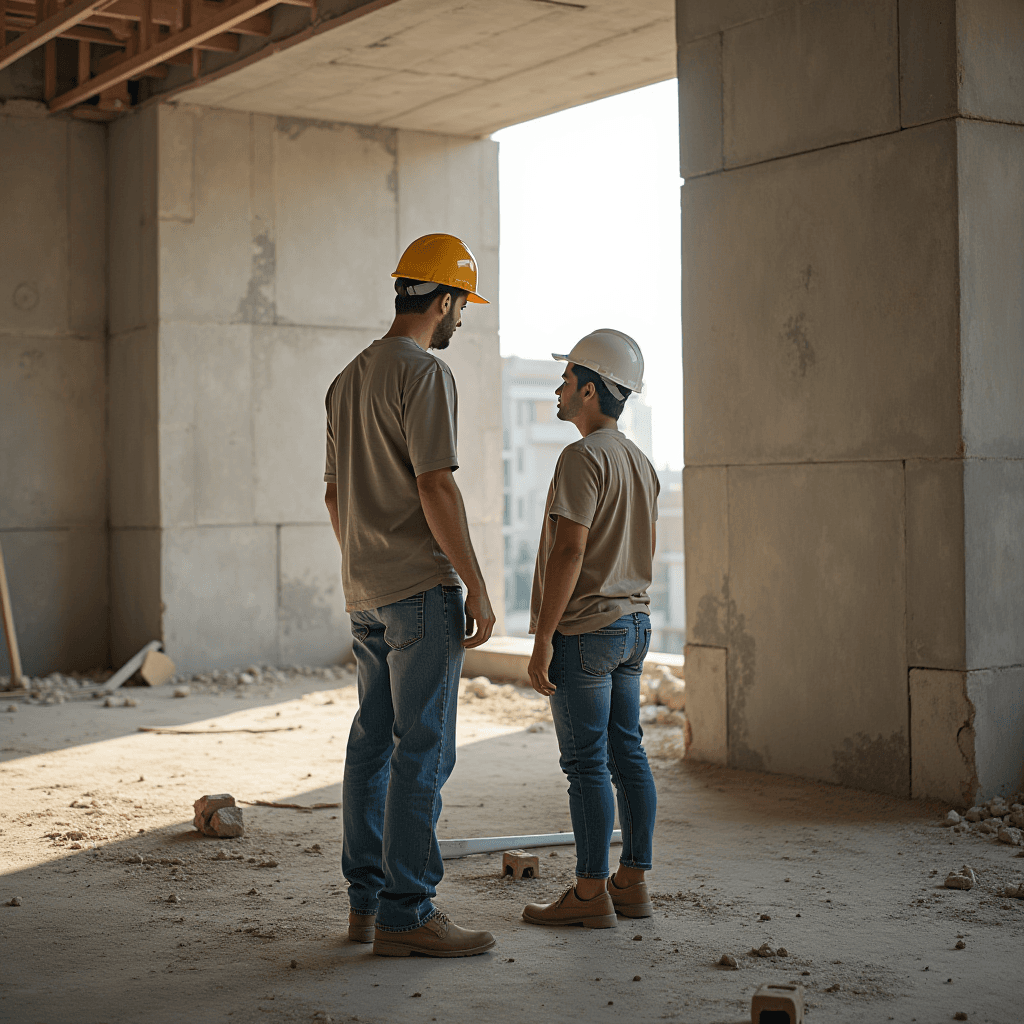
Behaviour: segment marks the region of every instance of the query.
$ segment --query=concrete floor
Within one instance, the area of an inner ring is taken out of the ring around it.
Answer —
[[[190,828],[191,801],[203,793],[228,790],[244,800],[336,801],[355,688],[300,680],[269,696],[198,695],[173,701],[167,689],[132,691],[136,708],[104,708],[90,700],[1,714],[0,905],[18,895],[21,907],[0,906],[3,970],[0,980],[0,1019],[21,1022],[324,1021],[661,1021],[738,1024],[749,1019],[750,996],[761,981],[796,981],[806,985],[810,1022],[945,1021],[964,1011],[970,1021],[1011,1024],[1020,1020],[1020,961],[1024,903],[998,895],[1024,874],[1016,849],[938,827],[945,808],[778,777],[655,758],[659,800],[653,918],[602,931],[533,928],[519,919],[523,903],[556,895],[573,873],[570,847],[542,857],[543,878],[516,883],[498,877],[498,855],[451,862],[437,901],[458,921],[492,929],[499,941],[492,953],[466,960],[382,959],[344,938],[347,903],[340,874],[338,810],[305,812],[245,806],[247,836],[230,842],[202,838]],[[542,705],[518,694],[514,699],[461,702],[459,762],[445,793],[442,836],[509,834],[568,829],[567,805],[550,724],[530,733],[523,725],[544,718]],[[288,731],[175,736],[136,732],[143,724]],[[965,862],[974,866],[980,882],[970,893],[939,888],[946,872]],[[788,958],[759,959],[747,952],[765,941],[788,948]],[[737,957],[738,971],[715,966],[723,952]]]

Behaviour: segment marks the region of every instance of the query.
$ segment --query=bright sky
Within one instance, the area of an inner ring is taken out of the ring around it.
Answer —
[[[548,359],[553,351],[566,352],[581,337],[597,327],[614,327],[635,337],[645,356],[645,399],[653,409],[654,459],[658,469],[682,467],[682,385],[680,299],[680,238],[677,93],[675,79],[508,128],[492,136],[499,142],[501,236],[500,277],[501,354]]]

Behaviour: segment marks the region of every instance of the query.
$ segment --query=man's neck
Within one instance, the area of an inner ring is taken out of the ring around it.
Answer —
[[[600,415],[585,417],[573,421],[583,437],[586,437],[597,430],[606,429],[618,430],[617,421],[613,418],[598,414]]]
[[[395,318],[391,326],[382,339],[397,337],[405,337],[411,339],[424,350],[429,350],[434,330],[434,324],[432,320],[415,314],[399,314]]]

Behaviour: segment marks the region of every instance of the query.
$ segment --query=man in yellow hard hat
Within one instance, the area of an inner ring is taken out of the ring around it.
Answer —
[[[342,576],[357,665],[359,705],[348,740],[343,786],[343,871],[350,885],[349,938],[371,943],[377,955],[469,956],[493,947],[493,935],[457,926],[431,903],[444,870],[435,831],[441,808],[440,790],[454,768],[457,697],[465,647],[476,647],[489,639],[495,619],[470,537],[463,499],[452,474],[457,468],[457,392],[451,369],[433,353],[448,346],[468,302],[487,302],[477,292],[477,264],[467,245],[453,235],[435,234],[416,239],[405,251],[395,273],[395,318],[389,331],[362,351],[335,379],[327,394],[326,504],[342,554]]]
[[[548,493],[534,579],[530,630],[536,636],[528,672],[532,686],[550,700],[560,751],[560,764],[569,781],[569,803],[577,850],[576,882],[550,904],[529,904],[522,915],[529,923],[557,925],[580,924],[595,928],[615,927],[618,915],[645,918],[653,913],[644,875],[650,869],[657,797],[642,741],[639,719],[639,679],[650,642],[649,595],[656,538],[658,478],[646,456],[617,429],[617,421],[630,394],[642,390],[643,358],[636,341],[621,332],[604,328],[581,339],[570,353],[552,356],[568,363],[558,390],[558,418],[575,424],[583,437],[561,452]],[[617,796],[623,843],[618,871],[609,879],[608,858]]]

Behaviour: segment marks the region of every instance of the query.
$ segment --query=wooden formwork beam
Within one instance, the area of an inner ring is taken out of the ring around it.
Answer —
[[[30,28],[10,44],[0,49],[0,69],[6,67],[30,52],[60,36],[64,31],[77,25],[105,7],[112,0],[76,0],[78,1],[39,21],[34,27]],[[39,0],[40,7],[43,1]]]

